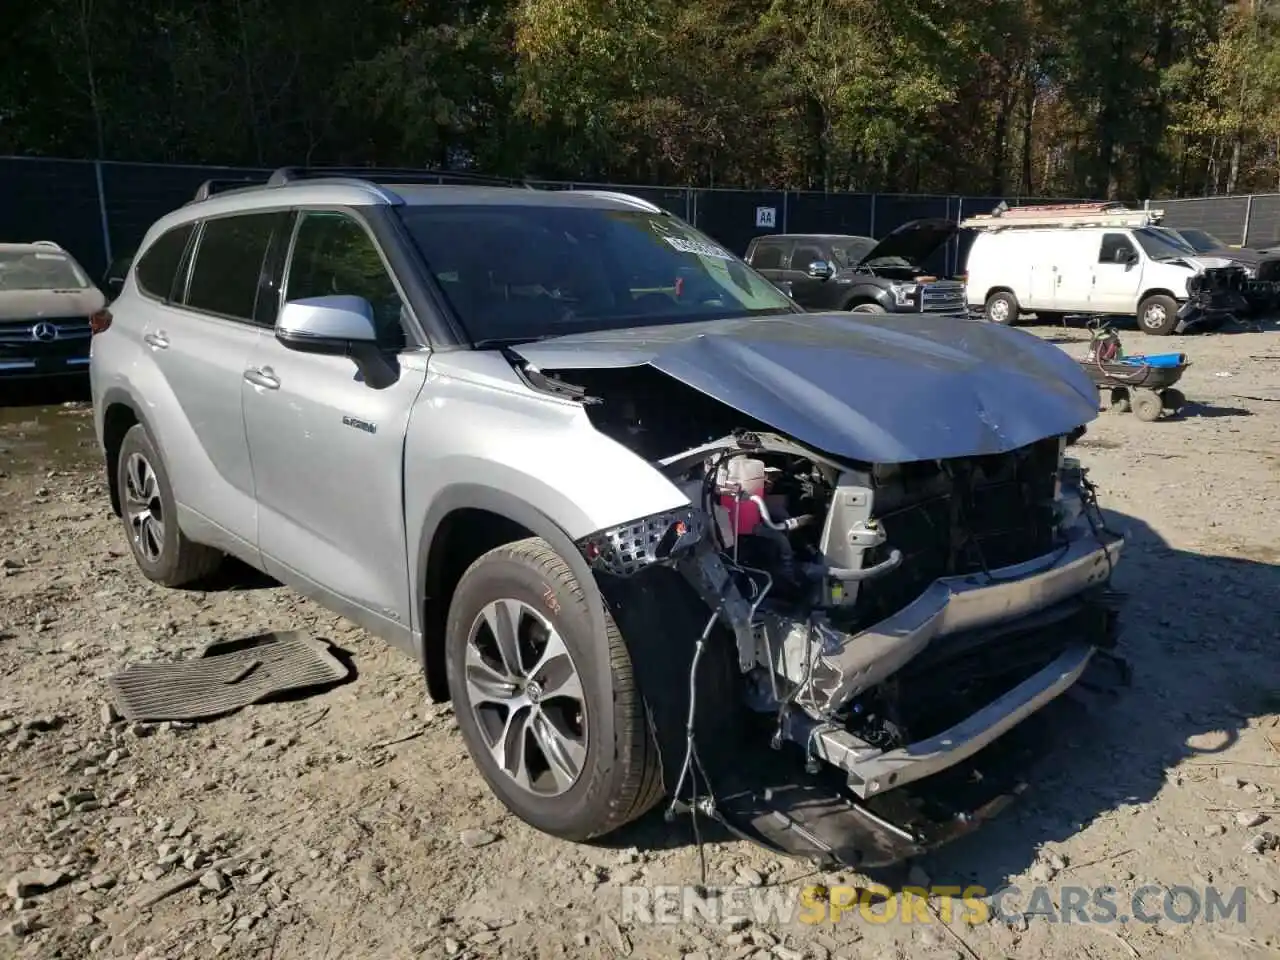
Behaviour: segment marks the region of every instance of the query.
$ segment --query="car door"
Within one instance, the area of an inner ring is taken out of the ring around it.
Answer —
[[[838,291],[833,280],[811,277],[808,272],[809,264],[819,261],[830,262],[831,253],[813,240],[797,240],[786,263],[783,278],[791,283],[793,296],[797,303],[810,310],[835,308],[834,296]]]
[[[146,415],[154,426],[179,504],[205,523],[200,539],[256,560],[257,515],[248,447],[241,410],[241,376],[261,333],[254,316],[264,260],[273,235],[284,223],[279,213],[249,213],[206,219],[196,229],[186,272],[181,272],[170,301],[153,303],[143,340],[164,383],[160,391],[154,391]],[[151,297],[160,292],[146,289],[154,259],[169,255],[158,246],[167,240],[162,236],[143,257],[135,274],[140,291]]]
[[[355,295],[370,301],[387,355],[398,368],[398,379],[380,390],[365,384],[350,358],[291,351],[270,335],[263,336],[240,371],[245,420],[258,510],[258,544],[267,573],[306,592],[320,591],[346,615],[372,628],[409,628],[409,598],[403,507],[403,440],[410,409],[426,378],[426,352],[408,340],[402,316],[408,308],[371,233],[353,212],[340,210],[300,211],[282,275],[282,301],[333,295]]]
[[[1105,232],[1098,244],[1089,309],[1093,311],[1111,313],[1127,313],[1135,310],[1142,280],[1142,254],[1129,235],[1123,232]]]
[[[1093,267],[1097,257],[1098,233],[1085,231],[1063,230],[1053,234],[1052,249],[1053,255],[1049,262],[1057,267],[1053,310],[1061,312],[1083,312],[1091,309],[1091,295],[1094,278]]]

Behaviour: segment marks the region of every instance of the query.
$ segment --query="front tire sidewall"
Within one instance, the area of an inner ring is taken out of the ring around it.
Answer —
[[[538,569],[502,552],[484,557],[463,576],[451,601],[446,639],[446,667],[455,718],[473,760],[490,789],[513,814],[540,831],[566,839],[585,840],[608,831],[612,809],[623,794],[626,771],[615,745],[615,732],[626,720],[616,715],[607,641],[593,636],[592,619],[580,594],[556,578],[545,577]],[[468,702],[464,674],[465,651],[470,628],[486,604],[502,597],[525,602],[556,626],[574,662],[582,684],[588,736],[586,756],[580,778],[566,793],[543,798],[518,787],[494,762]]]
[[[119,449],[116,466],[117,489],[121,492],[121,517],[126,538],[138,567],[149,580],[162,584],[173,578],[179,561],[180,533],[176,515],[176,503],[166,467],[151,437],[141,424],[136,424],[126,434]],[[163,514],[164,532],[160,557],[153,563],[144,556],[135,539],[125,500],[127,485],[128,465],[132,454],[140,454],[148,463],[156,478]]]
[[[1171,335],[1178,322],[1177,317],[1178,305],[1172,298],[1165,296],[1156,296],[1147,299],[1140,305],[1137,318],[1139,327],[1144,333],[1161,336]],[[1163,315],[1158,321],[1148,317],[1155,307],[1163,308]]]
[[[988,298],[984,312],[987,320],[998,325],[1011,326],[1017,322],[1019,311],[1016,300],[1010,293],[997,293]],[[1000,310],[999,305],[1003,305],[1003,311]]]

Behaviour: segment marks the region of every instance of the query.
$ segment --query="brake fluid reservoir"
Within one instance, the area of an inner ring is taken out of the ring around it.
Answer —
[[[717,486],[721,507],[727,512],[730,529],[738,536],[751,534],[761,522],[760,509],[749,498],[753,496],[763,497],[765,488],[766,468],[763,461],[737,456],[720,468],[717,477]]]

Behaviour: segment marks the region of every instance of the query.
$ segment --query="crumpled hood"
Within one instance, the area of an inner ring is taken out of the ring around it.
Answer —
[[[648,365],[797,440],[832,455],[867,462],[891,463],[1002,453],[1082,426],[1097,417],[1098,392],[1079,364],[1056,347],[1020,330],[979,321],[904,315],[853,315],[844,312],[802,314],[652,327],[567,336],[512,347],[514,352],[542,371],[567,371]]]
[[[105,297],[97,288],[92,286],[81,290],[55,291],[47,290],[0,290],[0,320],[29,320],[34,321],[42,319],[89,317],[105,305]]]

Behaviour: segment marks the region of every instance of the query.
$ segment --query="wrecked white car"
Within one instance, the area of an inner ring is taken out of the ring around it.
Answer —
[[[1076,361],[1024,332],[967,320],[806,313],[744,263],[670,214],[634,197],[279,171],[267,184],[202,195],[152,228],[92,349],[95,414],[115,504],[142,572],[169,586],[200,579],[230,553],[385,637],[421,662],[431,697],[452,700],[462,734],[485,780],[512,812],[543,831],[579,841],[609,833],[670,797],[673,810],[718,818],[740,834],[785,852],[866,866],[896,861],[965,829],[999,806],[998,777],[972,768],[989,747],[1070,687],[1116,643],[1116,600],[1108,585],[1124,539],[1110,530],[1068,445],[1097,413],[1097,392]]]

